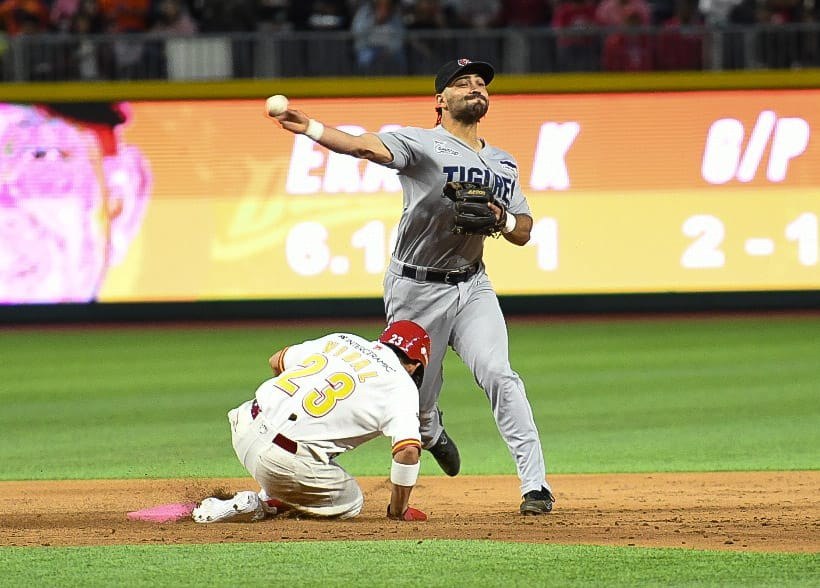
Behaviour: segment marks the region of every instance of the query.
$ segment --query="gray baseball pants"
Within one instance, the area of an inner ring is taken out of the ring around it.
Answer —
[[[384,297],[386,316],[389,323],[399,320],[413,320],[426,329],[431,339],[431,355],[420,392],[420,418],[422,443],[425,448],[432,446],[443,430],[437,405],[443,382],[443,361],[448,345],[456,352],[468,367],[488,398],[496,424],[514,459],[520,480],[522,494],[548,485],[545,481],[545,463],[539,437],[523,382],[510,365],[506,324],[495,292],[483,266],[467,281],[456,284],[420,281],[400,275],[394,260],[386,273],[384,280]]]

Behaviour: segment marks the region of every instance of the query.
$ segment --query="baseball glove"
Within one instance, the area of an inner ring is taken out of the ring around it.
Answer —
[[[493,211],[489,208],[488,203],[495,203],[491,188],[476,183],[466,182],[449,182],[444,185],[443,195],[454,203],[454,221],[453,232],[458,234],[494,236],[499,232],[500,226]]]

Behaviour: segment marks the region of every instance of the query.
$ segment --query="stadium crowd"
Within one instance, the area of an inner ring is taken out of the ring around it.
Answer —
[[[414,74],[411,64],[420,60],[440,62],[443,47],[420,39],[432,38],[429,33],[472,30],[479,31],[549,29],[550,47],[543,48],[553,56],[554,71],[590,71],[703,70],[706,31],[729,27],[760,25],[761,31],[754,43],[778,43],[777,51],[765,51],[763,67],[778,68],[816,65],[818,60],[817,28],[799,29],[780,27],[787,23],[820,23],[820,1],[814,0],[0,0],[0,27],[8,37],[57,34],[75,39],[70,51],[61,52],[64,63],[33,63],[35,75],[38,67],[62,70],[64,78],[130,78],[128,64],[152,58],[162,60],[162,47],[139,42],[125,43],[107,52],[104,45],[88,42],[95,35],[115,36],[133,33],[153,33],[168,38],[222,33],[239,34],[322,32],[347,33],[351,38],[349,58],[356,74]],[[234,75],[247,75],[239,69]],[[733,67],[730,54],[727,66]]]

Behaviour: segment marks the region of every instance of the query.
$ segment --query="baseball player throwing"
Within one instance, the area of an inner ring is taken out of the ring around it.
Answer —
[[[274,117],[287,131],[304,134],[331,150],[371,161],[398,170],[403,190],[403,208],[395,250],[384,280],[385,310],[389,320],[411,319],[427,329],[432,341],[431,353],[420,395],[420,429],[423,446],[431,452],[446,474],[453,476],[460,471],[460,457],[455,444],[444,429],[437,403],[443,382],[442,363],[448,344],[462,358],[488,397],[496,423],[516,463],[523,499],[519,510],[524,514],[549,514],[555,499],[546,480],[545,464],[539,436],[521,377],[510,367],[506,324],[483,262],[484,241],[489,234],[501,234],[509,242],[518,246],[528,243],[533,222],[529,207],[520,186],[517,163],[509,153],[490,145],[478,135],[478,124],[489,108],[488,86],[495,74],[489,63],[461,59],[444,64],[435,78],[437,125],[431,129],[407,127],[391,132],[354,136],[316,121],[298,110],[288,109]]]
[[[418,413],[418,387],[422,382],[430,354],[430,340],[426,331],[414,322],[404,320],[391,323],[375,342],[351,334],[337,333],[285,348],[275,353],[269,360],[275,376],[259,385],[253,398],[228,413],[234,449],[239,460],[261,487],[261,492],[244,491],[227,500],[210,497],[202,501],[191,514],[196,522],[209,523],[240,519],[260,520],[285,508],[316,517],[352,518],[360,513],[364,501],[362,491],[354,478],[335,461],[337,456],[383,434],[392,438],[391,497],[387,510],[388,518],[409,521],[426,521],[426,514],[409,506],[409,497],[418,477],[421,446]]]

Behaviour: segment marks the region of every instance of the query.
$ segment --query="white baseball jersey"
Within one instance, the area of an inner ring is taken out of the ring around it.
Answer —
[[[267,422],[276,430],[299,444],[329,455],[339,454],[356,447],[382,434],[391,438],[394,450],[410,445],[420,446],[418,389],[400,362],[394,351],[377,341],[368,341],[353,334],[335,333],[287,348],[283,355],[283,373],[261,384],[255,394],[258,405]]]

